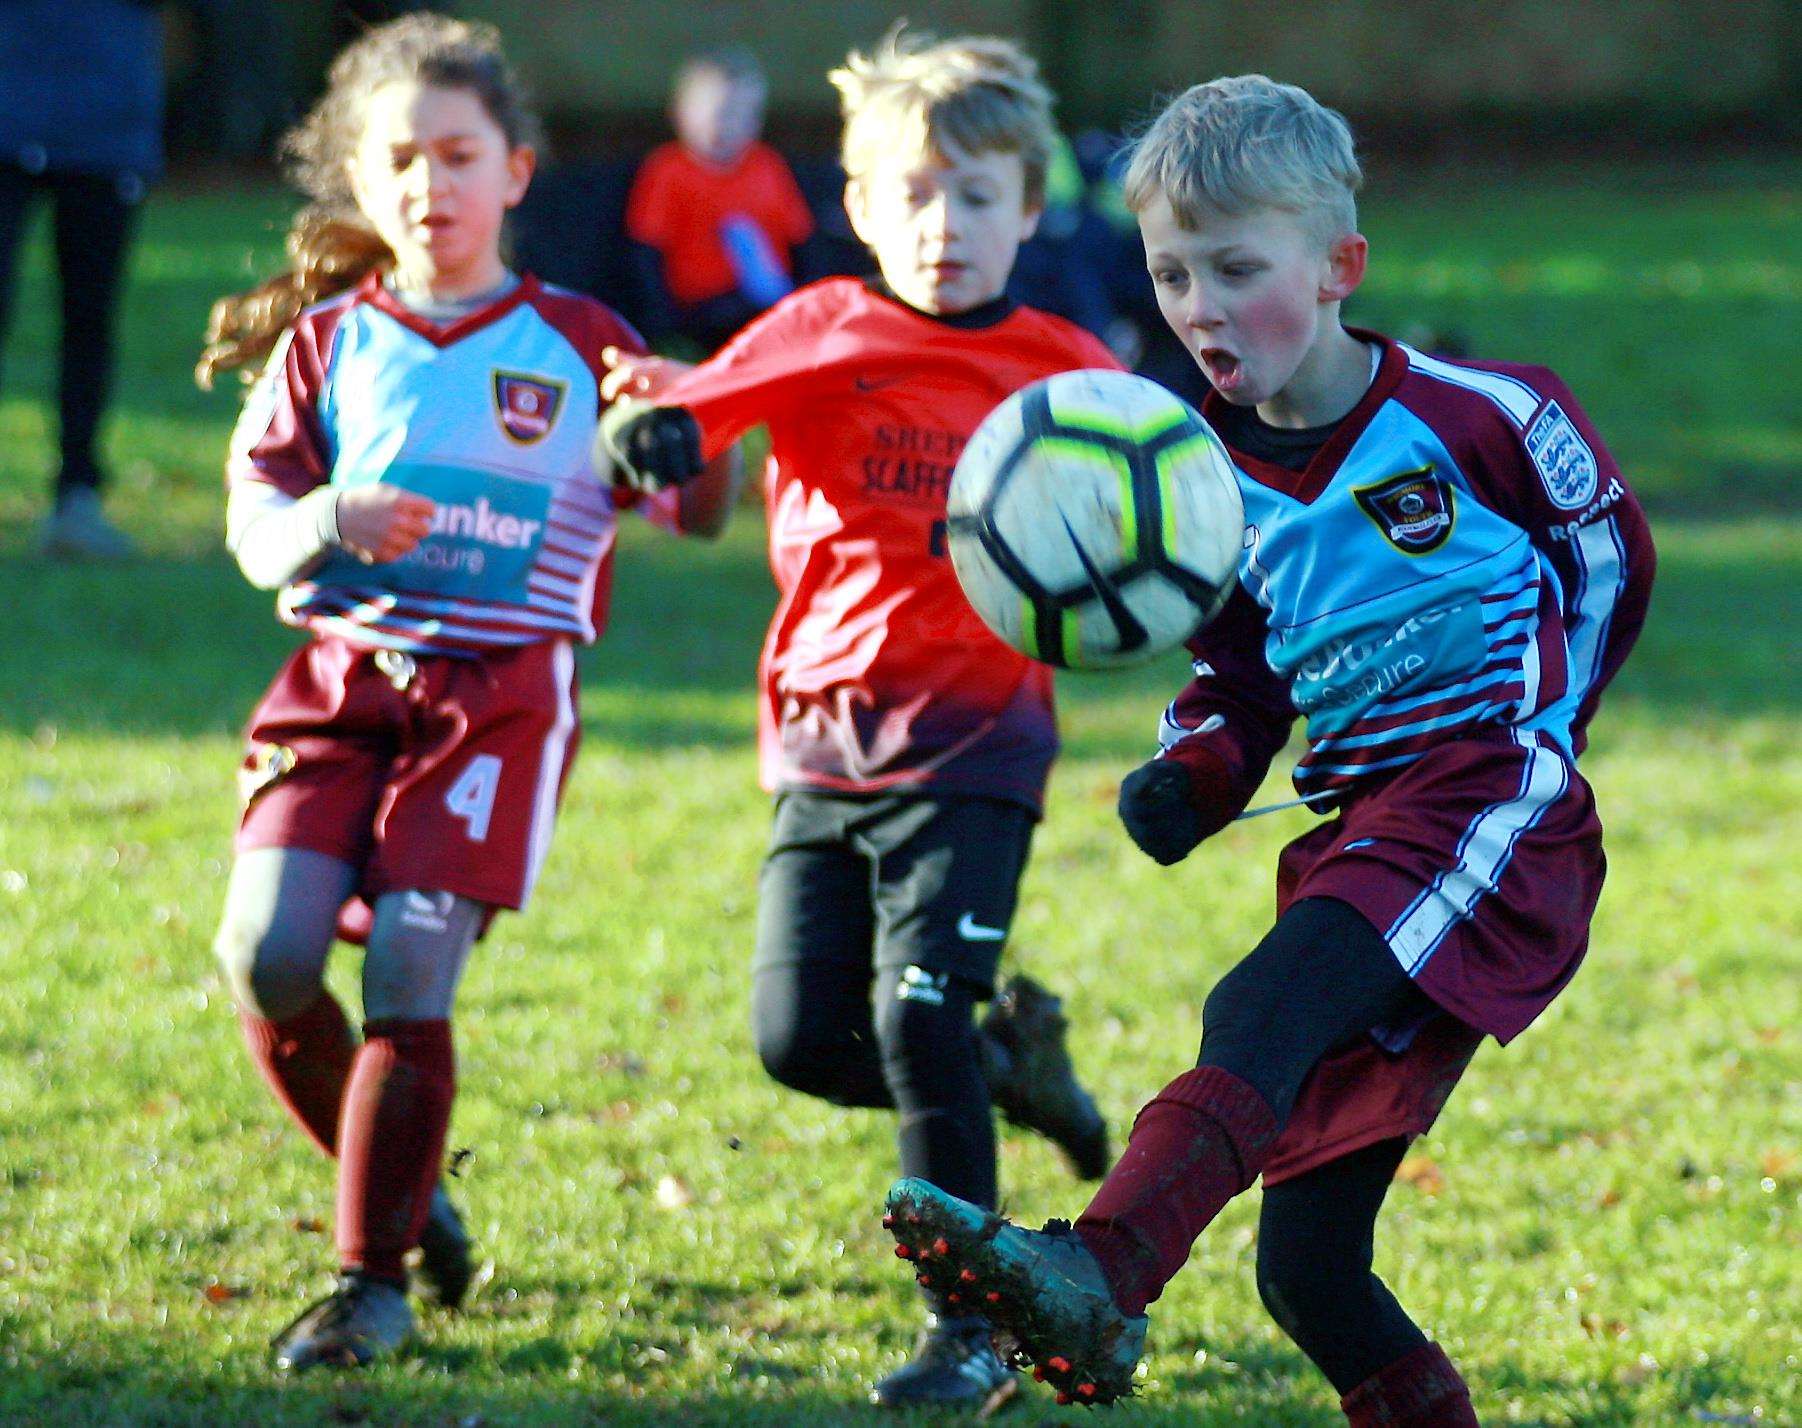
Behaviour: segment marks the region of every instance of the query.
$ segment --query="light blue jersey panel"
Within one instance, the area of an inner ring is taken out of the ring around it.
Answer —
[[[1301,771],[1326,780],[1408,762],[1420,745],[1459,725],[1502,719],[1535,703],[1538,670],[1537,613],[1546,572],[1525,531],[1476,501],[1467,480],[1433,429],[1393,400],[1382,406],[1315,501],[1304,503],[1240,473],[1247,524],[1247,545],[1240,578],[1269,615],[1268,662],[1289,683],[1294,704],[1306,719],[1311,748]]]
[[[577,351],[528,303],[442,347],[366,302],[347,314],[338,332],[318,409],[332,458],[332,484],[350,487],[384,481],[430,497],[439,507],[432,530],[416,549],[398,561],[372,566],[338,554],[311,578],[319,586],[379,587],[411,595],[507,606],[531,604],[530,578],[539,565],[559,489],[571,480],[595,484],[589,455],[599,397],[593,373]]]

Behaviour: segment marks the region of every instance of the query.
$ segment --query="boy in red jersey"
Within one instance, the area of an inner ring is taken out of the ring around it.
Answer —
[[[813,217],[785,159],[759,137],[767,84],[755,60],[742,49],[701,52],[686,61],[678,74],[670,112],[678,138],[651,151],[637,172],[628,199],[625,228],[642,259],[642,280],[655,310],[674,304],[673,325],[710,353],[743,325],[792,290],[793,251],[813,233]]]
[[[1362,177],[1346,122],[1299,89],[1252,74],[1199,84],[1172,102],[1138,143],[1123,188],[1140,225],[1158,307],[1211,386],[1203,411],[1233,455],[1246,518],[1239,585],[1217,619],[1190,642],[1195,677],[1165,712],[1158,756],[1123,780],[1118,810],[1129,836],[1160,864],[1174,864],[1243,812],[1299,715],[1308,733],[1294,785],[1334,814],[1290,842],[1277,861],[1275,924],[1206,996],[1198,1057],[1141,1110],[1123,1155],[1080,1218],[1027,1231],[917,1181],[891,1190],[888,1223],[927,1278],[973,1293],[1066,1402],[1103,1403],[1131,1393],[1153,1303],[1227,1201],[1264,1178],[1255,1276],[1270,1314],[1333,1384],[1352,1428],[1475,1428],[1466,1382],[1372,1270],[1376,1218],[1409,1139],[1430,1128],[1484,1035],[1511,1042],[1567,984],[1584,955],[1605,866],[1595,800],[1577,765],[1598,700],[1641,631],[1656,561],[1645,518],[1607,450],[1565,384],[1541,365],[1444,361],[1340,320],[1367,267],[1354,196]]]
[[[759,1056],[779,1082],[843,1105],[896,1108],[903,1166],[986,1206],[997,1201],[992,1105],[1059,1140],[1085,1175],[1106,1168],[1105,1130],[1057,1044],[1037,1056],[1013,1014],[974,1026],[974,1004],[989,998],[1056,742],[1050,672],[995,639],[965,601],[944,551],[945,496],[958,453],[980,420],[1012,391],[1061,370],[1118,366],[1101,343],[1066,321],[1011,304],[1002,294],[1017,251],[1038,219],[1050,141],[1049,98],[1030,60],[1005,41],[967,39],[931,44],[893,34],[871,57],[855,55],[831,77],[843,96],[847,210],[882,271],[880,280],[830,279],[792,295],[747,328],[711,361],[687,371],[656,359],[621,359],[606,394],[654,394],[658,405],[628,402],[603,436],[613,460],[643,476],[682,477],[763,422],[771,437],[766,489],[772,567],[782,597],[761,657],[760,749],[763,780],[777,795],[773,835],[761,879],[753,1013]],[[1013,1382],[989,1345],[989,1325],[951,1294],[940,1300],[915,1360],[874,1387],[878,1404],[975,1403],[1012,1392]]]

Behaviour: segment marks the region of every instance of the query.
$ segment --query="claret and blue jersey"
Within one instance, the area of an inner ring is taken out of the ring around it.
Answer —
[[[1403,768],[1433,746],[1484,725],[1525,730],[1575,757],[1601,690],[1618,666],[1642,623],[1654,562],[1645,520],[1603,445],[1564,385],[1547,369],[1496,363],[1450,362],[1361,331],[1382,352],[1372,387],[1302,471],[1291,470],[1234,450],[1247,523],[1239,590],[1225,613],[1194,641],[1196,679],[1166,711],[1160,739],[1192,756],[1205,751],[1247,800],[1299,714],[1309,744],[1293,774],[1300,793],[1336,790]]]
[[[246,403],[233,444],[228,479],[268,482],[294,498],[326,482],[348,487],[383,481],[432,498],[438,509],[430,534],[402,559],[370,566],[339,550],[280,595],[284,620],[367,645],[417,652],[469,653],[560,637],[593,640],[604,617],[617,495],[595,475],[590,453],[599,409],[600,349],[643,350],[637,335],[602,305],[525,279],[497,301],[444,326],[427,322],[398,303],[376,278],[301,315]]]

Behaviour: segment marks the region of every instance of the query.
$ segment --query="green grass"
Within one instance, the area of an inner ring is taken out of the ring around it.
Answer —
[[[0,583],[10,611],[0,681],[0,1423],[834,1424],[878,1421],[862,1386],[902,1357],[917,1310],[875,1217],[894,1165],[889,1121],[786,1094],[761,1077],[744,1023],[754,881],[767,810],[753,783],[751,671],[770,592],[752,512],[714,549],[627,531],[614,629],[586,658],[585,747],[539,899],[485,942],[464,983],[455,1145],[474,1150],[458,1188],[496,1275],[464,1316],[427,1320],[420,1350],[365,1377],[280,1384],[264,1366],[264,1342],[330,1269],[331,1175],[286,1126],[247,1066],[207,949],[228,857],[237,728],[292,638],[217,552],[218,470],[233,400],[194,393],[183,377],[207,299],[272,254],[280,198],[162,194],[135,260],[112,452],[118,509],[151,553],[128,571],[48,567],[23,553],[48,473],[49,300],[41,243],[33,252],[0,398]],[[1798,934],[1795,604],[1802,531],[1787,490],[1802,466],[1788,362],[1800,305],[1796,174],[1758,167],[1697,184],[1673,172],[1427,178],[1369,201],[1378,262],[1359,320],[1459,325],[1485,354],[1549,360],[1566,374],[1652,502],[1663,567],[1648,633],[1606,705],[1586,764],[1607,821],[1612,870],[1585,971],[1542,1022],[1508,1050],[1485,1049],[1421,1154],[1439,1171],[1396,1186],[1379,1237],[1379,1269],[1466,1370],[1485,1421],[1541,1424],[1802,1423],[1802,955]],[[1013,957],[1071,997],[1081,1063],[1117,1126],[1192,1055],[1205,990],[1266,925],[1275,849],[1307,821],[1295,812],[1236,827],[1175,871],[1136,856],[1112,823],[1111,796],[1183,671],[1176,663],[1063,686],[1067,747],[1024,890]],[[1113,1415],[1119,1424],[1333,1424],[1330,1391],[1259,1309],[1250,1274],[1255,1195],[1228,1209],[1156,1311],[1146,1396]],[[1012,1209],[1033,1221],[1084,1202],[1043,1145],[1008,1133],[1002,1170]],[[1014,1423],[1064,1421],[1038,1394]],[[679,1179],[693,1202],[664,1209],[663,1178]],[[333,979],[354,1000],[356,957],[345,954]]]

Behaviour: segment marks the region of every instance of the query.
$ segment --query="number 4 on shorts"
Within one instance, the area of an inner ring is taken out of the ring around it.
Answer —
[[[469,840],[480,844],[485,840],[500,780],[502,759],[492,754],[479,754],[474,756],[445,796],[445,803],[450,812],[467,823]]]

